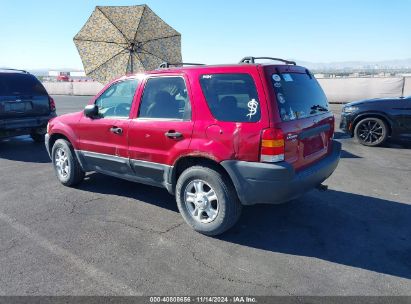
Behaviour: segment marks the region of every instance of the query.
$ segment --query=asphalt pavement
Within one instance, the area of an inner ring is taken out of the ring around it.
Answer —
[[[336,136],[343,144],[342,158],[337,170],[326,183],[330,189],[324,193],[314,190],[297,200],[278,206],[264,205],[245,207],[239,223],[227,233],[217,238],[206,237],[191,230],[179,215],[174,198],[164,190],[121,180],[95,173],[88,174],[85,181],[76,189],[64,187],[57,180],[43,145],[33,143],[27,136],[0,142],[0,295],[278,295],[411,295],[411,148],[393,142],[379,148],[366,148],[337,131]],[[90,97],[54,96],[59,114],[81,110]],[[338,115],[339,105],[331,107]]]

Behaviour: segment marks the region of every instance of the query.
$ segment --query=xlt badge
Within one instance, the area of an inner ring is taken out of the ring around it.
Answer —
[[[288,140],[293,140],[297,139],[298,135],[296,134],[288,134],[286,138]]]

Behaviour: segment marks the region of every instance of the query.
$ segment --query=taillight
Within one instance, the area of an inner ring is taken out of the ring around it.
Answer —
[[[49,97],[49,106],[51,111],[55,111],[56,109],[55,102],[53,98],[51,97]]]
[[[260,161],[263,162],[270,162],[270,163],[283,161],[284,159],[285,144],[284,141],[284,135],[281,129],[275,129],[272,128],[268,129],[264,129],[262,133],[261,139],[260,156]]]

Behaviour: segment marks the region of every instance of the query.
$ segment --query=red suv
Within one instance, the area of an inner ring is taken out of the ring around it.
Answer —
[[[240,215],[242,205],[250,205],[262,203],[282,203],[296,198],[318,186],[333,173],[339,161],[341,144],[333,140],[334,118],[328,107],[327,99],[317,81],[306,68],[298,66],[293,62],[282,60],[285,64],[257,64],[254,57],[247,57],[236,65],[204,66],[165,68],[142,74],[125,76],[110,83],[81,112],[60,116],[50,121],[46,138],[46,146],[52,160],[58,178],[65,186],[74,186],[82,181],[86,172],[95,171],[128,180],[165,188],[176,197],[178,207],[185,221],[197,231],[209,235],[221,234],[235,224]]]

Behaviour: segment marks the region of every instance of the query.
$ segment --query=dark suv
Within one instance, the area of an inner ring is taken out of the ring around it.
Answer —
[[[36,77],[26,71],[7,69],[0,69],[0,139],[3,138],[21,135],[30,135],[34,141],[39,142],[44,141],[44,136],[46,132],[46,128],[48,121],[56,116],[55,102],[48,94],[44,87]]]
[[[328,107],[327,99],[315,78],[307,69],[287,61],[283,64],[258,64],[254,62],[255,58],[248,58],[236,65],[167,68],[141,74],[125,76],[110,83],[93,99],[83,112],[60,116],[50,121],[46,138],[46,146],[52,159],[56,174],[61,183],[68,186],[74,186],[82,181],[86,172],[94,171],[129,180],[165,188],[176,196],[178,207],[183,217],[195,230],[208,235],[216,235],[230,228],[239,218],[242,205],[250,205],[262,203],[282,203],[293,199],[316,187],[331,175],[338,164],[341,147],[340,143],[333,140],[334,118]]]
[[[352,137],[355,137],[360,144],[373,147],[383,145],[389,139],[411,142],[411,96],[408,97],[392,98],[372,99],[357,101],[343,105],[341,116],[340,129],[347,133]]]

